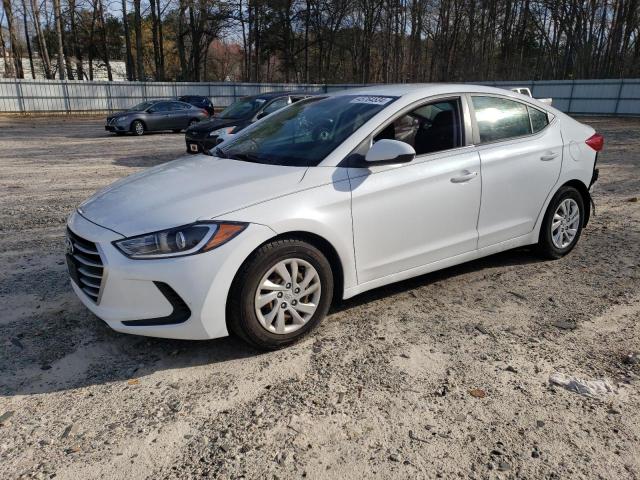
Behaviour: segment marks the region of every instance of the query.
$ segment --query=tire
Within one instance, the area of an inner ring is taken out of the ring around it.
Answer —
[[[274,350],[294,343],[312,331],[327,314],[333,297],[333,277],[330,264],[322,252],[315,247],[303,241],[295,239],[282,239],[265,244],[253,253],[244,263],[238,272],[233,282],[227,307],[227,322],[230,332],[239,337],[246,342],[262,350]],[[285,283],[286,279],[279,273],[284,266],[291,278],[292,272],[298,271],[297,282]],[[261,307],[257,307],[260,297],[270,299],[274,297]],[[312,278],[304,285],[307,273]],[[272,288],[275,283],[278,288]],[[311,306],[316,306],[312,312]]]
[[[143,136],[146,130],[145,126],[143,122],[139,120],[135,120],[131,125],[130,129],[133,134],[137,136]]]
[[[585,217],[585,210],[584,199],[578,190],[570,186],[565,186],[560,188],[551,201],[545,214],[541,228],[538,245],[539,252],[543,257],[551,259],[558,259],[569,253],[576,246],[581,234]],[[578,214],[577,219],[573,220],[576,207]]]

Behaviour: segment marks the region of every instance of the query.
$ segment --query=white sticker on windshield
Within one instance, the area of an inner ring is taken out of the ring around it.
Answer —
[[[349,102],[352,103],[370,104],[379,105],[384,105],[392,100],[392,97],[374,96],[361,96],[353,99]]]

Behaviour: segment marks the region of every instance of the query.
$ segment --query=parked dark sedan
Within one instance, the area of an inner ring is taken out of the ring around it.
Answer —
[[[261,95],[245,97],[238,100],[210,120],[188,128],[185,135],[187,152],[194,153],[206,152],[215,146],[259,119],[288,105],[302,99],[312,96],[308,93],[290,92],[276,92]]]
[[[177,99],[182,102],[188,103],[199,108],[206,110],[210,116],[214,116],[214,106],[209,97],[204,96],[190,95],[182,96]]]
[[[210,118],[207,111],[183,102],[171,100],[150,100],[139,104],[129,109],[107,117],[105,129],[120,135],[130,132],[136,135],[143,135],[145,132],[171,130],[175,132],[179,132],[201,121]]]

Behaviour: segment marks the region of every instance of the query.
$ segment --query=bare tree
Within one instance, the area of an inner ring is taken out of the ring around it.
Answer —
[[[3,7],[6,15],[8,28],[9,32],[10,54],[12,58],[15,74],[19,78],[24,78],[24,75],[22,61],[22,51],[21,51],[17,33],[15,19],[12,8],[11,0],[3,0]]]

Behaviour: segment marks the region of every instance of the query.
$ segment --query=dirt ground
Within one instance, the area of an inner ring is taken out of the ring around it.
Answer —
[[[63,260],[64,221],[75,206],[97,189],[140,169],[176,158],[185,150],[181,134],[154,134],[139,138],[106,135],[99,118],[0,118],[0,478],[114,479],[205,478],[304,478],[640,478],[640,208],[640,119],[584,119],[606,136],[606,148],[600,159],[601,176],[594,193],[597,210],[575,251],[560,261],[541,261],[527,249],[512,251],[371,292],[337,305],[318,330],[301,343],[281,351],[261,354],[232,339],[197,342],[157,340],[114,333],[82,306],[70,288]],[[615,391],[599,398],[590,398],[548,383],[554,371],[592,380],[606,379]]]

